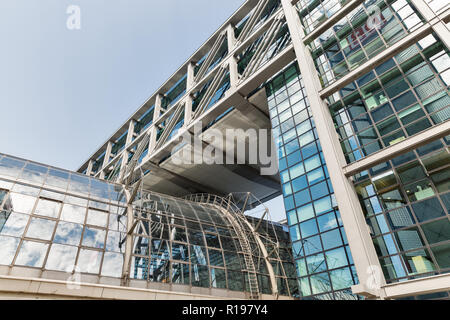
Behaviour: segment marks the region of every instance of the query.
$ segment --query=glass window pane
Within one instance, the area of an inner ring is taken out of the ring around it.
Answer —
[[[63,209],[61,215],[61,220],[63,220],[71,222],[83,224],[85,220],[86,209],[85,207],[81,207],[69,204],[64,204]]]
[[[119,232],[113,231],[108,231],[107,239],[106,244],[106,250],[108,251],[121,252],[121,250],[119,246],[122,239],[121,235]],[[125,236],[126,235],[122,236],[125,237]]]
[[[412,207],[416,216],[420,222],[426,221],[432,219],[440,217],[445,215],[445,213],[437,198],[433,198],[431,199],[425,200],[421,202],[412,204]]]
[[[345,250],[344,248],[339,248],[334,250],[328,251],[325,253],[327,261],[328,267],[329,269],[333,269],[341,267],[348,265],[348,262]]]
[[[351,287],[354,284],[350,269],[348,268],[344,268],[342,269],[334,270],[330,272],[330,275],[334,291],[335,290],[337,290]]]
[[[18,213],[14,212],[11,212],[4,223],[3,227],[1,228],[0,233],[2,235],[8,235],[17,237],[21,237],[27,224],[29,217],[28,215]]]
[[[435,247],[432,248],[433,255],[435,256],[437,263],[441,269],[443,269],[450,268],[450,244],[446,244]]]
[[[58,224],[54,240],[55,243],[74,245],[79,245],[80,243],[81,236],[83,227],[81,225],[77,224],[60,221]]]
[[[425,234],[426,239],[427,239],[429,244],[432,244],[448,240],[450,239],[450,224],[449,219],[445,218],[434,222],[428,223],[421,226]]]
[[[0,162],[0,174],[15,178],[18,176],[25,164],[25,162],[20,160],[15,159],[5,156]]]
[[[306,205],[297,209],[297,212],[299,219],[300,222],[305,221],[313,217],[314,217],[314,212],[313,205],[311,204],[307,204],[309,205]]]
[[[228,270],[228,289],[232,290],[233,291],[243,291],[244,289],[243,276],[241,272],[239,272]]]
[[[322,233],[321,235],[324,248],[326,250],[339,246],[343,245],[341,236],[339,230],[340,229],[336,229],[325,233]]]
[[[80,272],[87,273],[92,273],[96,274],[99,273],[100,264],[102,256],[102,253],[98,251],[89,250],[85,249],[81,249],[80,252],[78,259],[77,266],[79,268]]]
[[[134,256],[133,255],[130,267],[130,277],[133,279],[140,279],[147,280],[148,278],[149,262],[149,258],[146,258]]]
[[[332,212],[321,216],[317,219],[320,231],[323,232],[338,227],[334,212]]]
[[[210,265],[218,266],[222,266],[224,265],[223,261],[222,252],[217,250],[209,249],[208,251],[210,263]]]
[[[16,193],[12,192],[10,195],[12,210],[22,213],[31,213],[32,210],[36,201],[36,199],[37,198],[26,195]]]
[[[405,262],[407,266],[408,273],[411,275],[429,272],[434,271],[435,267],[428,253],[425,249],[407,253],[403,255]]]
[[[37,206],[34,213],[37,215],[45,216],[49,217],[56,218],[58,217],[61,204],[62,203],[43,199],[39,199]]]
[[[404,207],[389,212],[387,213],[387,217],[391,228],[394,230],[412,225],[415,223],[410,210],[408,207]]]
[[[86,227],[83,236],[83,240],[82,245],[97,248],[103,248],[104,246],[106,231],[89,227]]]
[[[106,227],[107,223],[108,215],[104,212],[96,210],[90,209],[88,211],[88,215],[87,219],[86,224],[93,225],[101,227]]]
[[[310,277],[311,285],[312,290],[313,294],[317,294],[329,291],[331,291],[331,287],[330,280],[328,273],[324,273],[320,274],[314,275]]]
[[[20,239],[16,238],[1,236],[0,237],[0,244],[1,242],[0,251],[0,264],[5,265],[10,265],[15,255],[17,247],[19,243]]]
[[[69,175],[68,172],[63,171],[50,168],[49,171],[45,184],[59,189],[65,191],[67,188]]]
[[[402,230],[397,232],[394,234],[398,244],[401,251],[407,251],[419,248],[424,246],[424,244],[421,236],[420,235],[418,228],[411,228],[407,230]]]
[[[225,270],[223,269],[211,268],[211,286],[215,288],[226,288],[226,283]]]
[[[102,273],[101,271],[102,276],[116,277],[119,278],[122,276],[123,262],[123,255],[119,253],[106,252],[104,255],[104,258],[102,266]]]
[[[314,219],[309,220],[309,221],[301,223],[300,226],[302,238],[306,238],[306,237],[314,235],[318,233],[318,231],[317,224],[315,219]]]
[[[319,254],[307,257],[306,260],[309,273],[310,274],[312,274],[324,271],[328,268],[326,268],[325,257],[323,253],[322,253],[320,254]]]
[[[172,283],[183,284],[189,285],[190,283],[190,278],[189,274],[190,274],[189,270],[189,266],[188,264],[180,263],[172,263],[172,270],[171,279]]]
[[[40,239],[45,240],[51,240],[56,223],[57,222],[49,220],[38,218],[32,218],[28,229],[26,235],[27,237]]]
[[[204,287],[208,287],[210,286],[209,275],[209,268],[206,266],[195,264],[193,265],[192,266],[192,277],[191,281],[193,286]]]

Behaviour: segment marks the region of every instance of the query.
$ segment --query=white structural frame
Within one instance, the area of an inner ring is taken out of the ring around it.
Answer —
[[[235,39],[234,34],[235,25],[250,13],[250,21],[256,21],[257,10],[265,0],[247,0],[171,77],[164,85],[160,87],[110,139],[80,167],[79,171],[91,175],[93,162],[101,153],[106,152],[103,165],[94,176],[104,178],[105,172],[117,158],[123,154],[122,165],[126,165],[129,151],[138,145],[146,135],[150,134],[149,151],[141,163],[148,163],[155,169],[159,168],[157,163],[166,156],[170,154],[170,150],[178,143],[182,134],[187,131],[193,133],[194,125],[201,120],[204,126],[231,107],[239,109],[249,93],[293,61],[297,60],[303,79],[321,144],[326,151],[324,155],[354,261],[360,283],[352,287],[354,293],[377,299],[393,298],[413,294],[424,294],[450,288],[450,275],[442,275],[435,279],[430,277],[391,284],[386,284],[358,198],[351,180],[351,176],[375,165],[389,160],[427,143],[450,134],[450,121],[447,121],[348,165],[345,160],[333,122],[325,99],[362,75],[386,61],[413,43],[433,32],[450,48],[450,32],[446,24],[450,23],[450,8],[436,15],[424,0],[410,0],[425,20],[423,25],[326,88],[322,88],[312,57],[307,45],[325,31],[361,4],[363,0],[351,0],[309,34],[305,36],[295,5],[298,0],[281,0],[281,6],[255,30],[245,32],[244,36]],[[236,57],[266,31],[270,30],[276,20],[285,16],[292,42],[267,63],[262,66],[256,67],[242,80],[239,76]],[[192,112],[193,94],[224,69],[228,69],[230,76],[230,87],[224,97],[207,110],[196,113]],[[158,125],[178,106],[184,104],[184,124],[177,134],[170,139],[157,144],[156,135]],[[224,39],[227,35],[228,55],[217,65],[207,72],[203,66],[201,77],[195,77],[194,69],[197,62],[210,50],[216,52],[218,38]],[[187,72],[186,93],[176,103],[165,110],[161,109],[162,94],[171,87]],[[155,106],[153,123],[133,140],[135,122],[151,105]],[[127,142],[121,153],[110,160],[112,143],[127,130],[128,132]]]

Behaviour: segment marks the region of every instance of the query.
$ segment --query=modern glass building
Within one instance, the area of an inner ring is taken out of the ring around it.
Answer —
[[[123,290],[133,288],[222,297],[265,298],[296,297],[303,299],[449,299],[450,284],[450,56],[450,8],[445,0],[247,0],[134,114],[73,173],[55,174],[53,169],[5,156],[0,161],[3,179],[1,228],[4,245],[3,274],[22,274],[23,266],[34,267],[41,277],[50,273],[53,257],[68,254],[67,263],[83,263],[81,276],[85,283],[112,283]],[[267,212],[257,219],[244,216],[247,211],[279,195],[284,199],[287,225],[267,221]],[[278,165],[277,173],[262,174],[270,164],[260,155],[255,162],[251,154],[237,150],[239,138],[248,151],[254,143],[265,146],[267,138],[273,143],[272,155]],[[59,224],[70,223],[74,230],[72,243],[59,243]],[[232,129],[239,133],[232,139],[211,140],[211,134]],[[64,207],[83,207],[79,220],[67,218]],[[224,161],[195,161],[199,144],[202,155]],[[53,180],[64,181],[64,190],[55,188]],[[187,154],[193,156],[193,162],[178,161]],[[22,186],[37,178],[38,187]],[[41,203],[55,208],[41,211]],[[268,129],[270,134],[250,135]]]

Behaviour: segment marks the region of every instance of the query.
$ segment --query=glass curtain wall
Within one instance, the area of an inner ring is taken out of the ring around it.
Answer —
[[[51,277],[55,270],[67,274],[66,280],[75,271],[82,275],[97,276],[96,281],[106,277],[113,278],[119,286],[123,273],[127,228],[126,201],[122,186],[71,172],[0,154],[0,267],[26,267],[40,271],[40,277]],[[226,289],[234,291],[248,291],[248,275],[238,236],[225,214],[218,208],[149,192],[141,192],[134,204],[134,217],[137,221],[132,233],[133,244],[129,272],[131,279],[149,282],[181,284],[196,287]],[[280,249],[268,246],[267,250],[271,253],[270,262],[274,268],[280,296],[298,296],[298,291],[292,257],[289,253],[287,232],[282,225],[274,225],[270,231],[267,224],[263,223],[260,232],[273,243],[280,243]],[[264,259],[252,233],[249,237],[259,283],[260,293],[273,294],[269,273]]]
[[[120,215],[124,212],[122,192],[122,187],[82,175],[22,160],[4,155],[0,155],[0,196],[3,200],[0,212],[0,265],[32,268],[42,271],[42,276],[48,271],[58,271],[70,273],[76,271],[87,274],[108,277],[121,277],[123,262],[123,240],[126,230],[126,218]]]
[[[238,237],[230,222],[219,209],[208,205],[203,205],[180,199],[144,191],[141,198],[135,202],[135,214],[139,222],[134,230],[133,237],[133,253],[130,268],[130,276],[134,279],[156,282],[191,285],[195,287],[228,289],[235,291],[248,291],[248,281],[244,259]],[[298,291],[296,283],[291,282],[295,277],[295,269],[287,267],[293,263],[289,255],[271,255],[271,262],[275,267],[280,295],[295,296]],[[250,237],[250,243],[254,249],[254,257],[259,283],[260,293],[272,294],[269,274],[254,238]],[[276,241],[278,235],[285,234],[281,239],[286,239],[286,233],[281,225],[277,225],[269,236]],[[285,240],[282,244],[283,250],[287,250]],[[283,265],[287,268],[278,268]]]

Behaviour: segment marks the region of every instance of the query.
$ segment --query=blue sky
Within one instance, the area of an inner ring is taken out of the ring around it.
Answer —
[[[192,53],[245,1],[241,0],[78,0],[1,0],[0,6],[0,105],[2,118],[0,146],[0,152],[71,170],[76,170],[143,103]],[[66,11],[71,4],[81,8],[81,30],[70,30],[65,26],[69,16]],[[283,202],[275,201],[278,207]]]
[[[72,170],[77,169],[193,52],[242,4],[243,0],[161,0],[1,0],[0,5],[0,38],[2,42],[0,53],[0,105],[2,116],[0,151],[21,157]],[[81,30],[71,30],[66,28],[67,12],[68,5],[78,5],[81,9]]]

